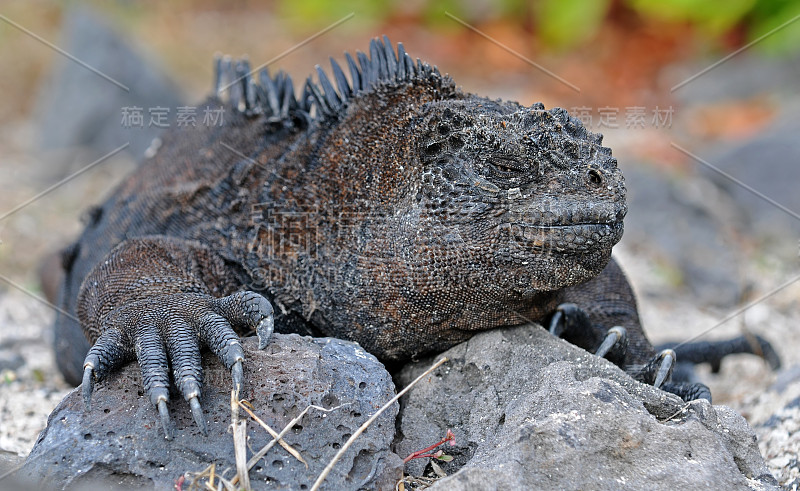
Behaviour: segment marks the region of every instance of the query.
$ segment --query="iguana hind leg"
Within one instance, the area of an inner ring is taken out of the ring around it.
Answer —
[[[710,341],[699,341],[684,343],[672,342],[659,345],[659,349],[673,349],[676,353],[680,363],[689,363],[694,364],[709,363],[713,373],[717,373],[720,369],[722,359],[733,354],[752,354],[760,357],[765,360],[772,370],[778,370],[781,366],[781,359],[769,341],[760,336],[748,333],[731,339]]]
[[[83,394],[88,411],[94,384],[124,363],[135,358],[140,365],[145,391],[158,410],[166,438],[172,437],[167,407],[169,401],[170,367],[175,385],[190,405],[196,424],[205,434],[205,424],[200,403],[203,375],[200,354],[201,347],[207,347],[231,370],[234,388],[238,390],[242,386],[244,353],[239,341],[239,334],[255,330],[263,348],[272,332],[274,310],[264,297],[252,291],[230,292],[237,286],[223,260],[200,244],[157,236],[129,240],[116,247],[85,279],[78,301],[78,314],[88,338],[94,343],[84,361]]]

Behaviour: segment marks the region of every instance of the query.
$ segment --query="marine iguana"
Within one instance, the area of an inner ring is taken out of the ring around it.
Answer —
[[[318,65],[316,83],[309,77],[298,97],[289,74],[252,73],[246,61],[217,60],[215,91],[206,106],[225,106],[224,125],[175,128],[163,135],[160,148],[114,190],[101,206],[90,209],[82,236],[62,253],[64,276],[58,299],[64,313],[56,317],[56,358],[68,381],[81,382],[88,408],[94,383],[125,362],[139,360],[145,391],[158,410],[168,438],[170,377],[191,406],[196,423],[205,430],[199,398],[202,386],[201,347],[214,351],[232,372],[234,386],[241,387],[243,354],[238,337],[256,332],[264,345],[274,326],[278,331],[333,336],[355,341],[386,363],[397,363],[460,343],[481,330],[535,321],[548,324],[552,332],[624,368],[635,377],[690,399],[711,396],[704,385],[669,383],[675,350],[655,351],[641,328],[633,292],[610,251],[621,238],[626,207],[624,179],[601,135],[592,133],[563,109],[491,100],[461,91],[449,77],[384,39],[371,41],[369,54],[345,55],[349,78],[332,58],[333,83]]]

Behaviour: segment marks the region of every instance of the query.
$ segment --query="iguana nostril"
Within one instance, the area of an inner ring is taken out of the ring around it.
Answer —
[[[602,185],[604,181],[603,176],[601,172],[595,169],[590,169],[588,172],[588,182],[591,187],[597,188]]]

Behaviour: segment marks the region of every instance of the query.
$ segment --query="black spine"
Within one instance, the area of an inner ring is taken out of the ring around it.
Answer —
[[[282,121],[294,124],[309,124],[313,119],[337,117],[349,99],[382,83],[407,82],[419,78],[441,78],[438,69],[416,59],[416,63],[407,53],[402,43],[397,43],[396,52],[388,36],[370,41],[369,56],[358,50],[354,58],[350,53],[344,53],[350,77],[350,82],[340,64],[330,58],[333,81],[320,66],[316,66],[318,83],[314,83],[310,77],[306,80],[298,99],[295,95],[292,78],[280,70],[273,78],[267,69],[260,70],[257,77],[251,76],[249,63],[245,59],[233,63],[229,57],[215,57],[214,91],[220,97],[225,91],[231,104],[249,115],[263,113],[271,124]],[[312,107],[315,113],[312,119]]]

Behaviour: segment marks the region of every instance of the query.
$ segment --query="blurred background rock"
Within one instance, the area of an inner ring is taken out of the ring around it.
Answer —
[[[352,12],[354,17],[268,66],[289,71],[298,85],[330,56],[341,60],[343,51],[367,50],[369,39],[382,33],[404,43],[408,52],[440,67],[467,91],[491,97],[563,107],[601,133],[619,161],[628,182],[630,209],[624,238],[617,251],[638,292],[646,329],[655,340],[687,339],[713,326],[723,317],[800,274],[800,122],[800,3],[789,0],[666,1],[620,0],[467,1],[438,0],[329,2],[324,0],[129,2],[65,2],[6,0],[0,7],[0,262],[0,274],[35,295],[41,294],[35,274],[43,256],[69,242],[80,230],[81,212],[101,199],[135,165],[160,129],[150,124],[149,108],[166,107],[173,126],[178,107],[200,103],[211,90],[214,53],[248,56],[254,66],[268,62]],[[46,341],[51,312],[44,306],[3,281],[0,290],[0,449],[26,453],[48,413],[66,389],[53,369]],[[711,332],[708,337],[723,337],[747,329],[773,340],[789,368],[797,365],[800,282],[793,284]],[[791,371],[781,379],[783,390],[767,403],[763,396],[776,377],[760,361],[743,358],[725,364],[721,375],[702,374],[718,401],[734,405],[756,424],[769,416],[764,408],[790,393]],[[124,111],[132,107],[143,108],[143,127],[125,127]],[[35,36],[55,45],[118,83],[113,83],[52,49]],[[15,212],[16,207],[80,170],[80,174]],[[85,170],[88,165],[127,142],[126,150]],[[451,18],[462,19],[496,41],[491,41]]]

